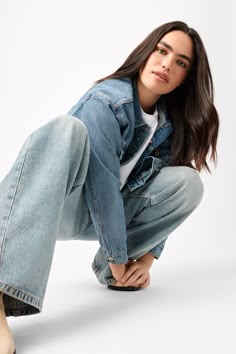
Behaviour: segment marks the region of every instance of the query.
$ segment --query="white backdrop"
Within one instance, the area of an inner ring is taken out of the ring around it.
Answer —
[[[234,0],[216,1],[171,0],[159,2],[155,0],[116,0],[83,1],[69,0],[0,0],[0,179],[2,179],[14,161],[19,150],[26,137],[35,129],[61,113],[66,113],[93,82],[117,69],[135,46],[154,28],[167,21],[181,20],[198,30],[206,46],[215,85],[215,102],[219,112],[221,121],[218,151],[219,160],[217,170],[213,169],[213,175],[202,173],[205,186],[205,195],[202,203],[196,212],[175,232],[175,236],[167,244],[165,252],[159,266],[164,284],[169,279],[168,288],[176,284],[179,275],[179,282],[184,285],[186,280],[205,278],[204,285],[200,283],[202,303],[210,304],[209,291],[213,299],[219,287],[225,291],[218,300],[215,310],[221,309],[219,320],[226,322],[229,327],[236,309],[232,299],[236,288],[230,288],[235,280],[235,234],[233,222],[235,215],[235,187],[233,181],[235,174],[235,165],[233,157],[233,133],[236,128],[233,83],[236,77],[234,67],[233,52],[236,11]],[[48,290],[48,296],[45,303],[46,313],[52,316],[50,329],[57,324],[55,310],[61,307],[54,301],[58,290],[64,288],[69,281],[74,284],[73,297],[76,293],[76,287],[84,281],[90,295],[90,290],[95,291],[96,281],[91,273],[90,264],[98,243],[85,243],[63,242],[57,244]],[[27,348],[32,344],[29,354],[36,350],[24,331],[37,337],[48,315],[41,315],[32,320],[19,319],[15,321],[11,320],[19,347],[24,347],[24,353],[28,353]],[[218,329],[212,316],[212,322],[208,323],[214,330],[204,339],[210,350],[212,342],[216,344],[211,351],[222,353],[220,344],[227,343],[227,353],[234,353],[230,329],[222,334],[223,326]],[[194,353],[194,348],[186,347],[180,340],[178,324],[171,333],[176,338],[175,345],[167,349],[164,342],[159,339],[160,353],[171,353],[177,348],[179,353]],[[44,345],[44,353],[54,350],[58,339],[55,332],[51,332],[52,342],[46,341],[47,333],[42,338],[42,342],[36,341],[38,348]],[[69,341],[68,336],[71,331],[69,326],[60,346],[71,350],[77,346],[77,331]],[[92,326],[87,317],[94,323],[96,316],[92,317],[89,304],[88,311],[83,315],[78,311],[78,315],[86,320],[87,330]],[[206,336],[207,330],[204,326],[204,319],[197,318],[197,311],[192,313],[199,321],[198,331]],[[215,291],[208,290],[208,296],[203,289],[214,278]],[[112,319],[112,305],[109,311],[111,318],[107,316],[103,334],[107,331]],[[157,271],[153,269],[154,288],[159,293]],[[71,307],[71,312],[65,323],[72,321],[76,325]],[[33,321],[35,328],[31,333],[26,321]],[[161,338],[169,339],[166,327],[161,334]],[[196,299],[192,297],[189,305],[193,312]],[[137,353],[141,352],[142,346],[132,343]],[[121,340],[114,335],[112,342],[113,346]],[[90,343],[90,349],[82,351],[89,353],[97,346]],[[178,323],[177,318],[182,315],[176,312],[172,320]],[[84,271],[70,272],[73,266]],[[105,343],[108,339],[101,334],[100,341]],[[130,341],[125,337],[125,346],[129,349]],[[189,327],[182,322],[185,334]],[[148,335],[143,337],[145,344],[149,342]],[[56,327],[61,336],[64,330]],[[219,307],[223,304],[228,303],[228,308]],[[97,329],[93,328],[92,334],[94,337]],[[114,348],[114,352],[119,352],[119,346]],[[79,345],[86,345],[82,338]],[[167,300],[164,305],[168,308],[169,304]],[[80,323],[79,329],[83,328],[83,323]],[[192,342],[197,338],[190,336]],[[129,329],[123,328],[126,333]],[[106,308],[103,302],[104,312]]]

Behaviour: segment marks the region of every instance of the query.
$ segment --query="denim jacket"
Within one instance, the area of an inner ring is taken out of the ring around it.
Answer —
[[[126,241],[127,237],[125,217],[122,194],[120,190],[121,185],[120,178],[120,166],[126,163],[135,156],[148,137],[151,128],[143,121],[138,95],[136,81],[127,78],[121,79],[106,80],[94,86],[84,94],[68,113],[80,119],[86,126],[88,131],[91,149],[89,166],[85,184],[86,198],[94,227],[107,262],[122,264],[128,262]],[[158,104],[159,123],[158,128],[152,140],[142,155],[128,179],[127,185],[131,192],[141,186],[164,166],[168,166],[170,159],[170,138],[172,131],[172,126],[165,109],[164,100],[160,97]]]

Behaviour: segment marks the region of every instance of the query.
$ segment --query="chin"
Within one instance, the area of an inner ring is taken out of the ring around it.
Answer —
[[[158,98],[162,95],[170,92],[170,90],[164,90],[158,89],[158,90],[154,88],[150,88],[149,91],[151,91],[153,95],[154,94]]]

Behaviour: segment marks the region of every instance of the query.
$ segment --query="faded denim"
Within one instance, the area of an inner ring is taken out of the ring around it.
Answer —
[[[203,192],[203,185],[197,172],[191,168],[185,167],[163,167],[157,176],[150,180],[143,186],[131,192],[127,186],[122,193],[124,201],[127,229],[127,246],[128,258],[134,260],[142,256],[151,250],[157,259],[160,257],[169,234],[181,224],[193,211],[199,204],[202,198]],[[116,281],[112,276],[110,268],[106,262],[103,251],[100,247],[94,259],[92,266],[95,273],[101,284],[112,284]],[[89,235],[89,228],[87,231]]]
[[[72,108],[68,113],[80,119],[87,126],[91,148],[91,152],[87,178],[85,184],[86,196],[94,227],[107,262],[114,263],[127,263],[127,252],[125,216],[123,205],[123,199],[120,192],[120,166],[126,163],[136,155],[149,136],[151,127],[145,123],[142,117],[136,83],[130,79],[106,80],[91,88]],[[129,178],[127,184],[128,188],[132,191],[144,185],[151,177],[159,172],[161,168],[168,165],[170,161],[170,137],[173,129],[165,105],[165,100],[162,96],[158,101],[157,107],[159,120],[158,127],[153,139],[153,144],[150,144],[140,159],[138,164]],[[157,146],[159,152],[158,156],[148,156]]]
[[[84,196],[84,183],[87,172],[90,151],[87,130],[83,123],[73,117],[66,115],[57,118],[35,131],[26,141],[9,173],[0,184],[0,291],[8,295],[4,295],[6,314],[16,316],[36,313],[41,310],[52,260],[56,239],[62,239],[62,234],[65,238],[74,233],[83,232],[89,222],[89,212],[82,213],[82,210],[86,211]]]
[[[150,251],[159,259],[168,235],[193,211],[200,202],[203,192],[203,187],[198,173],[187,167],[168,167],[171,125],[161,102],[159,108],[160,124],[153,140],[156,145],[150,146],[139,161],[130,178],[126,187],[120,192],[120,186],[118,166],[132,157],[144,142],[148,129],[137,112],[133,110],[137,103],[132,95],[132,86],[130,80],[117,85],[112,92],[116,92],[117,102],[113,96],[112,109],[116,109],[115,114],[106,116],[107,95],[101,94],[102,100],[92,91],[92,97],[88,95],[83,103],[74,109],[75,118],[70,114],[58,117],[37,130],[27,139],[10,171],[0,184],[0,289],[4,294],[4,302],[7,316],[19,316],[41,312],[56,240],[98,240],[101,246],[93,261],[93,269],[100,283],[106,285],[114,282],[108,264],[108,260],[118,263],[128,259],[134,259]],[[107,231],[111,226],[110,215],[119,227],[113,235],[114,239],[107,238]],[[159,149],[159,157],[148,156],[157,145]],[[95,149],[95,142],[101,138],[105,146],[100,145]],[[101,158],[109,164],[101,170]],[[106,208],[99,205],[102,197]],[[126,98],[121,99],[122,86]],[[79,118],[82,109],[84,119]],[[92,170],[97,166],[97,174]],[[105,210],[107,216],[104,224],[104,220]],[[91,107],[98,111],[94,114]],[[125,228],[125,237],[121,232]]]

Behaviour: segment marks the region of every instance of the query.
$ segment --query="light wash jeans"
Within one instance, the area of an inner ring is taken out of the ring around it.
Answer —
[[[86,202],[84,186],[89,160],[89,144],[86,127],[78,119],[71,116],[65,115],[56,118],[34,132],[25,142],[13,166],[0,185],[0,289],[4,294],[3,298],[7,316],[17,316],[28,315],[41,312],[55,246],[56,240],[97,240]],[[130,192],[127,187],[122,191],[126,216],[128,256],[131,259],[136,259],[160,244],[160,255],[169,234],[186,219],[199,203],[203,193],[203,186],[198,174],[192,169],[185,167],[165,167],[153,178],[142,187]],[[100,247],[91,266],[101,283],[105,285],[114,282],[109,266],[105,261]]]

